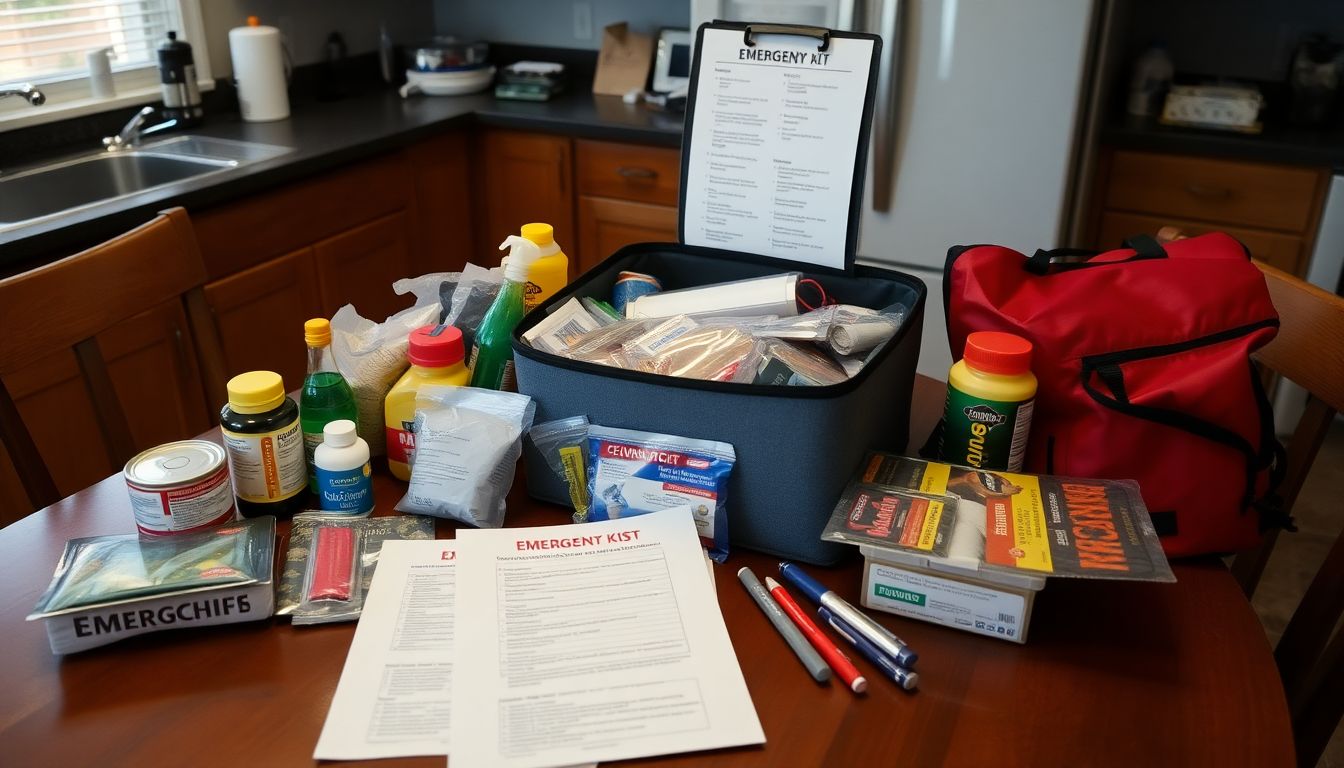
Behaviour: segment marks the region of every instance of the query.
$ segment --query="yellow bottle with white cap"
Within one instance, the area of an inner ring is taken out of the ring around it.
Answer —
[[[553,226],[545,223],[531,223],[521,226],[521,236],[537,245],[540,254],[529,270],[524,292],[524,310],[530,311],[560,291],[568,282],[568,260],[566,255],[555,241]]]

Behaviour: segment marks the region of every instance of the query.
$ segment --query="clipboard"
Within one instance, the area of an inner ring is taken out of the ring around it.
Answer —
[[[796,25],[714,21],[702,24],[697,31],[683,135],[678,234],[682,244],[699,251],[719,250],[747,254],[790,270],[802,265],[811,272],[851,273],[854,267],[882,40],[876,35]]]

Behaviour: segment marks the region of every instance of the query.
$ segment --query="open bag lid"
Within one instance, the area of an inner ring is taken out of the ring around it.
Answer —
[[[796,25],[712,22],[698,28],[683,135],[678,238],[687,246],[745,253],[788,266],[807,265],[808,271],[852,271],[857,247],[869,142],[882,40],[875,35]]]

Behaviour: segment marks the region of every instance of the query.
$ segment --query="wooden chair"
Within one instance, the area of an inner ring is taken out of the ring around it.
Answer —
[[[1344,300],[1268,265],[1260,264],[1281,322],[1277,337],[1255,355],[1261,364],[1306,389],[1312,395],[1287,447],[1288,468],[1279,493],[1290,511],[1337,412],[1344,411]],[[1296,609],[1274,652],[1293,717],[1299,764],[1314,767],[1344,713],[1344,634],[1334,631],[1344,609],[1344,533],[1340,534]],[[1236,557],[1232,570],[1248,597],[1252,595],[1272,551],[1277,532],[1271,531],[1260,548]]]
[[[181,339],[183,345],[192,344],[199,367],[205,403],[222,403],[225,371],[220,343],[202,291],[206,273],[192,227],[184,208],[173,208],[148,223],[103,244],[48,265],[0,281],[0,377],[8,376],[64,349],[73,351],[112,465],[119,468],[138,451],[127,418],[115,390],[96,335],[153,307],[175,299],[183,303],[191,339]],[[40,509],[62,498],[4,382],[0,378],[0,440],[10,456],[31,504]]]

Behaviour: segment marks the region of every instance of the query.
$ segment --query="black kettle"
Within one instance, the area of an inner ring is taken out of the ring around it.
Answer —
[[[176,31],[169,31],[165,42],[157,48],[162,97],[164,104],[164,116],[169,119],[177,119],[179,127],[197,125],[204,117],[191,44],[178,40]]]

